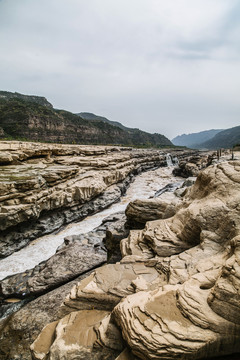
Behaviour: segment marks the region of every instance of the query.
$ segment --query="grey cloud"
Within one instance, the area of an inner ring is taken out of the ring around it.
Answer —
[[[0,72],[2,89],[27,93],[33,93],[46,96],[58,108],[64,108],[74,112],[91,111],[121,122],[128,126],[137,127],[149,131],[163,133],[170,137],[182,133],[198,131],[208,128],[217,128],[238,125],[240,80],[238,15],[240,11],[239,3],[234,0],[225,1],[219,0],[198,0],[194,2],[199,8],[193,9],[190,0],[174,0],[170,2],[150,0],[101,0],[41,0],[12,0],[0,1]],[[195,14],[192,22],[188,4]],[[175,8],[180,6],[182,12],[178,15]],[[208,16],[206,23],[202,21],[206,12]]]

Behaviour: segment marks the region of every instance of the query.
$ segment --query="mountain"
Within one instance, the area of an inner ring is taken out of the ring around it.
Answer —
[[[37,103],[37,104],[51,108],[53,108],[52,104],[50,102],[49,103],[45,97],[43,97],[32,95],[25,95],[15,92],[15,93],[4,91],[0,91],[0,100],[3,99],[7,100],[14,99],[24,100],[28,102],[30,102]]]
[[[225,148],[231,148],[238,144],[240,144],[240,126],[235,126],[237,127],[230,128],[222,131],[218,133],[212,138],[204,143],[200,144],[200,148],[214,149]]]
[[[116,126],[124,130],[137,130],[135,129],[134,129],[126,127],[120,123],[116,121],[112,121],[102,116],[96,115],[92,113],[86,112],[76,113],[85,120],[92,120],[101,121],[105,122],[114,126]]]
[[[117,127],[123,130],[128,133],[128,137],[129,135],[135,142],[138,138],[141,143],[145,142],[144,141],[156,144],[160,142],[164,141],[162,137],[163,135],[155,133],[153,135],[138,129],[139,128],[131,128],[127,127],[116,121],[112,121],[104,117],[87,112],[82,112],[77,114],[78,115],[87,120],[94,121],[104,122]],[[150,134],[152,137],[147,140],[148,139],[144,139],[148,136],[148,138]]]
[[[152,134],[136,129],[128,129],[123,126],[122,127],[113,125],[111,121],[91,120],[84,119],[80,116],[67,111],[54,109],[50,103],[45,98],[36,96],[31,96],[0,91],[0,138],[5,139],[12,139],[63,143],[117,145],[153,147],[158,147],[173,146],[170,140],[163,135],[159,134]]]
[[[171,140],[174,145],[182,146],[186,146],[190,148],[200,148],[200,144],[212,138],[218,133],[222,131],[222,129],[211,129],[213,130],[208,130],[196,133],[185,134],[178,136]]]

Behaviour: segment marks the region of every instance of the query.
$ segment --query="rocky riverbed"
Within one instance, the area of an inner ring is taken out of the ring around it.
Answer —
[[[30,242],[28,245],[4,259],[0,260],[0,280],[12,274],[22,272],[33,267],[39,263],[49,258],[55,254],[57,248],[64,242],[64,238],[73,235],[87,233],[100,225],[104,219],[118,212],[124,212],[128,203],[138,199],[146,199],[156,194],[159,189],[163,188],[167,185],[172,184],[172,186],[180,186],[184,179],[172,176],[172,172],[173,166],[169,167],[163,167],[145,172],[137,176],[126,191],[125,195],[121,197],[121,200],[108,207],[108,208],[90,216],[78,222],[71,223],[54,234],[52,233],[38,238]]]
[[[176,214],[167,218],[147,222],[144,229],[131,231],[128,237],[121,241],[122,260],[116,264],[109,264],[97,269],[89,276],[73,287],[61,306],[59,312],[61,319],[46,326],[31,347],[34,358],[44,358],[55,359],[78,356],[83,359],[169,359],[199,359],[220,355],[225,355],[239,352],[240,336],[239,306],[240,302],[239,287],[240,283],[239,232],[240,217],[239,204],[240,162],[234,161],[211,166],[199,174],[196,182],[185,194],[180,203],[176,204]]]
[[[136,174],[153,167],[163,167],[138,176],[134,184],[136,196],[127,207],[126,216],[123,212],[111,215],[93,231],[87,232],[87,225],[80,235],[73,224],[66,230],[64,243],[58,248],[57,252],[32,269],[11,276],[1,281],[1,294],[6,313],[0,324],[0,359],[119,359],[199,359],[216,355],[235,353],[239,351],[239,288],[238,229],[239,225],[238,192],[240,162],[235,161],[209,166],[213,158],[212,154],[179,151],[171,153],[171,160],[178,155],[180,162],[177,172],[183,176],[198,175],[196,184],[191,187],[195,179],[188,180],[177,190],[171,189],[158,197],[160,185],[153,185],[155,180],[161,178],[161,187],[174,182],[166,165],[170,156],[159,150],[136,150],[112,147],[61,146],[44,144],[3,143],[3,174],[1,186],[4,194],[2,198],[3,210],[1,214],[4,224],[20,221],[2,230],[2,235],[7,234],[8,245],[12,251],[22,247],[39,234],[44,234],[70,222],[102,209],[120,198]],[[73,165],[76,171],[67,176],[61,175],[63,167],[54,180],[46,182],[40,189],[36,183],[36,177],[41,184],[48,170],[53,179],[56,164],[65,166],[65,174]],[[25,189],[22,178],[10,178],[11,169],[17,174],[22,166],[31,172],[31,181],[26,170]],[[142,183],[136,183],[145,174],[150,192],[139,199]],[[72,203],[67,203],[65,195],[71,193]],[[96,191],[98,181],[106,185]],[[94,183],[96,193],[93,197],[91,188]],[[6,213],[6,208],[11,213],[9,222]],[[80,197],[75,201],[78,185]],[[124,207],[130,199],[127,192]],[[28,181],[35,184],[30,191]],[[19,311],[7,316],[14,308]],[[33,247],[40,240],[32,240]],[[24,203],[30,206],[26,213]],[[75,183],[74,192],[69,191]],[[16,236],[17,231],[21,233],[21,237]],[[36,201],[33,206],[30,199]]]

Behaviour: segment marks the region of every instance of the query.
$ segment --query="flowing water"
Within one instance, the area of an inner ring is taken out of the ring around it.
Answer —
[[[179,182],[179,178],[171,176],[172,170],[171,166],[165,168],[161,168],[143,173],[137,176],[134,181],[127,190],[126,195],[122,197],[121,201],[100,212],[86,218],[78,222],[70,224],[56,234],[50,234],[37,238],[24,248],[4,259],[0,260],[0,280],[10,275],[24,271],[33,267],[52,256],[55,253],[58,246],[62,244],[65,237],[71,235],[81,234],[89,232],[101,224],[103,219],[110,215],[120,211],[124,211],[128,203],[136,199],[146,199],[153,196],[160,189],[171,183]]]

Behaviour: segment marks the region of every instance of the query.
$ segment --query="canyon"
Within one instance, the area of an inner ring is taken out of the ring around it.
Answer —
[[[239,251],[239,202],[240,164],[238,160],[230,161],[230,154],[218,161],[213,153],[207,153],[190,150],[148,150],[111,146],[91,146],[48,144],[2,141],[0,145],[1,257],[6,259],[17,251],[31,245],[37,237],[58,231],[68,224],[79,221],[119,201],[126,192],[130,183],[144,171],[149,171],[148,187],[162,176],[162,189],[152,187],[151,198],[132,199],[125,212],[113,213],[91,232],[65,236],[64,243],[59,246],[54,254],[32,268],[7,276],[0,281],[0,296],[5,313],[0,321],[0,359],[115,359],[119,360],[144,359],[200,359],[238,353],[240,332],[239,309],[240,262]],[[167,167],[169,158],[175,163],[175,167]]]

